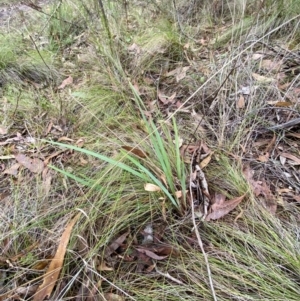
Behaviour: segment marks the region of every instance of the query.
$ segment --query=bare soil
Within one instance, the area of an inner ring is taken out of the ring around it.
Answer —
[[[39,1],[26,1],[28,2],[22,1],[0,1],[0,27],[5,28],[5,27],[9,27],[19,23],[19,22],[23,23],[24,19],[24,18],[45,5],[51,3],[49,2],[53,2],[53,0],[41,0]]]

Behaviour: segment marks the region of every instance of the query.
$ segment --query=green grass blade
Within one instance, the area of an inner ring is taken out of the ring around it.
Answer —
[[[127,158],[138,167],[148,175],[153,181],[155,185],[159,186],[172,203],[172,204],[178,208],[178,204],[174,198],[163,184],[163,183],[156,178],[150,171],[143,166],[134,158],[130,156],[127,157]]]
[[[55,145],[66,148],[74,150],[94,157],[104,161],[115,166],[120,168],[144,180],[147,180],[147,177],[143,174],[135,170],[129,166],[121,162],[115,160],[103,155],[81,148],[71,145],[69,145],[57,142],[50,141],[42,139],[42,141]]]

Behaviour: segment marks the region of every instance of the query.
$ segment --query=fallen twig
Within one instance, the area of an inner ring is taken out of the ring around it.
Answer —
[[[212,277],[211,271],[207,255],[204,249],[202,240],[198,229],[197,226],[195,218],[194,204],[193,199],[192,189],[191,182],[192,184],[192,180],[191,178],[189,182],[190,184],[190,188],[189,186],[190,194],[190,199],[192,214],[193,228],[195,231],[198,243],[204,258],[207,270],[207,272],[209,280],[210,287],[213,298],[214,301],[217,301],[217,297],[216,296],[214,287]],[[192,169],[193,167],[191,163],[191,168],[190,175],[192,175],[193,171]],[[193,161],[193,157],[191,161],[192,163]]]

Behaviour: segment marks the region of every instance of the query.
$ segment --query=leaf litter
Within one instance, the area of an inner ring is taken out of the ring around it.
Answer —
[[[245,199],[244,195],[227,200],[223,194],[216,194],[210,187],[211,183],[205,172],[204,168],[209,168],[211,163],[216,157],[203,142],[199,143],[184,143],[180,149],[185,163],[192,167],[192,172],[187,178],[187,186],[176,192],[178,198],[182,198],[183,192],[187,188],[186,193],[189,197],[188,189],[192,190],[192,201],[199,209],[199,218],[210,221],[222,218],[231,212]],[[115,269],[110,266],[111,257],[123,257],[120,261],[133,260],[141,262],[140,270],[149,273],[155,271],[165,277],[180,284],[184,283],[168,274],[161,272],[157,267],[155,261],[162,261],[175,252],[173,247],[158,243],[155,239],[155,232],[152,227],[151,236],[144,228],[142,241],[131,244],[132,234],[129,230],[118,237],[106,247],[103,260],[98,267],[99,271],[111,271]],[[44,194],[48,196],[53,179],[51,174],[45,166],[51,161],[55,161],[64,151],[57,152],[48,154],[47,158],[37,158],[32,155],[24,155],[20,157],[18,163],[6,168],[2,174],[16,176],[21,166],[36,174],[42,174]],[[250,167],[246,166],[244,174],[250,188],[258,199],[265,203],[269,211],[274,214],[276,213],[276,206],[273,193],[266,179],[254,180],[254,172]],[[259,54],[254,54],[252,59],[261,60],[259,67],[264,71],[271,71],[271,75],[264,73],[252,73],[254,80],[259,84],[269,84],[278,80],[273,73],[282,67],[282,62],[264,59],[265,55]],[[151,101],[151,109],[148,117],[152,117],[156,109],[155,103],[161,103],[166,107],[172,106],[177,107],[181,106],[180,96],[181,90],[170,87],[169,91],[158,90],[157,96],[158,100]],[[183,81],[187,76],[187,72],[191,66],[180,67],[167,71],[164,76],[174,78],[177,83]],[[77,140],[63,135],[63,128],[52,123],[46,130],[46,135],[56,135],[59,141],[73,142]],[[287,162],[293,165],[297,165],[299,159],[296,154],[291,154],[286,150],[282,150],[279,158],[284,166]],[[236,106],[242,113],[246,106],[248,97],[252,92],[249,87],[245,85],[244,91],[237,100]],[[150,155],[137,147],[124,146],[121,148],[142,159],[146,159]],[[271,149],[266,149],[261,153],[254,158],[262,163],[270,163]],[[294,102],[282,102],[278,100],[268,100],[266,104],[279,108],[286,108],[291,106]],[[23,143],[24,139],[19,136],[0,141],[4,145],[14,144],[18,142]],[[103,297],[107,300],[122,300],[125,298],[113,293],[105,293]],[[73,78],[69,77],[58,86],[57,90],[62,90],[72,84]],[[127,50],[139,56],[142,50],[135,42]],[[161,191],[159,187],[150,183],[145,183],[145,190],[149,192]],[[150,73],[145,73],[145,77],[151,85],[155,82]],[[299,202],[299,197],[289,190],[289,196]],[[287,135],[298,139],[297,132],[288,132]],[[7,134],[7,129],[0,128],[0,134]],[[141,95],[145,95],[142,87],[137,89]],[[152,237],[147,244],[144,241],[148,235]],[[80,141],[77,145],[81,148],[84,142]],[[298,92],[292,86],[289,91]],[[164,213],[164,220],[167,221],[168,215]],[[184,208],[187,215],[190,208]],[[270,139],[266,139],[266,144],[270,143]],[[186,45],[186,51],[191,47]],[[278,87],[282,79],[280,77]],[[203,129],[203,133],[209,132]],[[281,117],[285,118],[284,113]],[[202,120],[201,115],[198,119]]]

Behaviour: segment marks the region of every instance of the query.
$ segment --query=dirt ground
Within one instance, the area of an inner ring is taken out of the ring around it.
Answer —
[[[3,27],[9,27],[17,22],[22,20],[28,14],[32,13],[32,12],[37,10],[43,6],[44,5],[49,3],[54,0],[29,1],[5,1],[7,0],[2,1],[0,0],[0,26]]]

